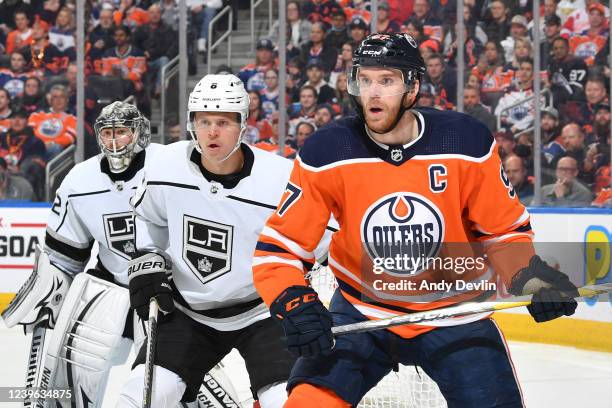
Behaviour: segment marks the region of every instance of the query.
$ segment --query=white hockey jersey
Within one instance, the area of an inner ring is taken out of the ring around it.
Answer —
[[[45,249],[49,252],[51,261],[60,268],[71,274],[82,272],[90,256],[94,242],[98,242],[99,246],[97,269],[113,275],[115,283],[127,286],[127,263],[135,253],[134,228],[133,215],[129,200],[142,180],[144,166],[151,158],[160,145],[152,144],[146,150],[136,155],[130,166],[125,172],[118,174],[111,173],[107,161],[102,153],[76,165],[66,176],[58,190],[47,223]]]
[[[177,308],[195,320],[218,330],[228,331],[240,329],[269,316],[268,309],[254,288],[252,274],[253,255],[259,235],[266,221],[276,208],[286,187],[292,167],[292,161],[245,144],[241,145],[245,158],[243,169],[233,184],[210,181],[203,175],[200,159],[191,142],[183,141],[166,146],[158,151],[152,161],[147,163],[143,183],[132,199],[136,217],[136,242],[139,251],[162,252],[171,260],[173,294]]]

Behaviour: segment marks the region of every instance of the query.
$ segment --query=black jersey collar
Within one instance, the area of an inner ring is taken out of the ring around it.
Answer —
[[[135,155],[127,169],[119,173],[115,173],[110,170],[110,166],[107,157],[103,156],[100,162],[100,167],[102,172],[108,175],[113,182],[122,181],[126,182],[130,180],[144,167],[146,154],[146,150],[143,150]]]
[[[393,165],[398,166],[402,164],[417,153],[418,147],[425,137],[425,121],[423,115],[415,109],[410,111],[415,115],[417,122],[418,134],[416,138],[407,144],[403,145],[388,145],[375,141],[370,134],[370,133],[364,120],[363,123],[363,135],[366,146],[374,155],[387,162]]]
[[[242,167],[238,172],[226,175],[218,175],[207,170],[201,163],[201,154],[194,148],[191,154],[190,160],[197,165],[205,179],[210,182],[212,181],[220,183],[225,189],[231,189],[237,186],[240,181],[250,175],[254,162],[254,155],[250,148],[245,144],[241,142],[240,149],[242,150],[244,157],[244,162]]]

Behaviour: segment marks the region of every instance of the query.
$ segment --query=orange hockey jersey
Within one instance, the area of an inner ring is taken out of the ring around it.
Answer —
[[[32,127],[36,136],[45,143],[54,142],[64,147],[71,145],[76,142],[76,117],[71,114],[63,112],[57,113],[51,112],[39,111],[31,114],[28,121],[28,125]]]
[[[512,277],[526,265],[533,254],[532,237],[528,212],[520,202],[502,167],[494,138],[484,124],[464,114],[425,108],[414,110],[419,126],[419,134],[413,142],[404,146],[386,146],[378,144],[369,137],[361,120],[354,118],[343,119],[319,130],[307,140],[296,161],[283,199],[263,230],[256,248],[253,266],[255,287],[268,305],[288,286],[305,284],[304,273],[314,261],[313,251],[323,234],[331,212],[341,228],[332,236],[329,252],[329,267],[337,278],[341,294],[368,318],[373,319],[448,306],[461,302],[487,300],[496,296],[496,284],[510,286]],[[483,318],[485,314],[425,325],[400,326],[389,329],[405,338],[410,338],[441,325],[460,324]],[[392,263],[399,257],[413,259],[411,264]],[[437,291],[433,284],[451,284],[452,288]],[[480,285],[459,288],[460,282]],[[470,266],[458,261],[472,259]],[[419,259],[435,260],[421,263]]]

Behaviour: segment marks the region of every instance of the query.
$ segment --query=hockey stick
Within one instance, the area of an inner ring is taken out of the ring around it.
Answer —
[[[147,323],[148,329],[145,366],[145,372],[143,396],[143,401],[142,408],[150,408],[151,404],[153,382],[154,366],[154,361],[157,333],[157,323],[159,308],[159,306],[155,298],[151,298],[149,305],[149,314]]]
[[[36,325],[33,330],[27,368],[25,386],[26,395],[31,395],[27,392],[36,387],[42,387],[44,382],[45,389],[47,384],[43,380],[45,369],[42,364],[43,362],[43,352],[46,333],[46,321]],[[44,406],[39,399],[25,399],[23,405],[25,407],[34,407],[36,408]]]
[[[500,302],[492,302],[470,303],[433,310],[401,315],[377,320],[370,320],[362,322],[333,327],[332,332],[335,336],[352,333],[357,333],[388,328],[400,325],[420,323],[454,317],[461,317],[479,313],[490,312],[530,305],[532,296],[528,294],[527,296],[513,297],[512,301]],[[579,297],[588,297],[612,291],[612,283],[605,283],[605,284],[586,286],[579,288]]]

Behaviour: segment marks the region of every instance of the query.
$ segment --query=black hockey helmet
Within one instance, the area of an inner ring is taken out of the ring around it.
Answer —
[[[404,33],[386,34],[373,33],[364,39],[354,52],[352,60],[353,65],[348,80],[348,88],[350,97],[359,116],[364,119],[363,109],[356,97],[359,96],[357,77],[360,68],[365,67],[392,68],[402,71],[405,88],[404,95],[413,88],[415,79],[421,81],[426,71],[426,65],[420,53],[417,42],[409,35]],[[403,107],[390,130],[398,123],[405,111],[411,107]]]

